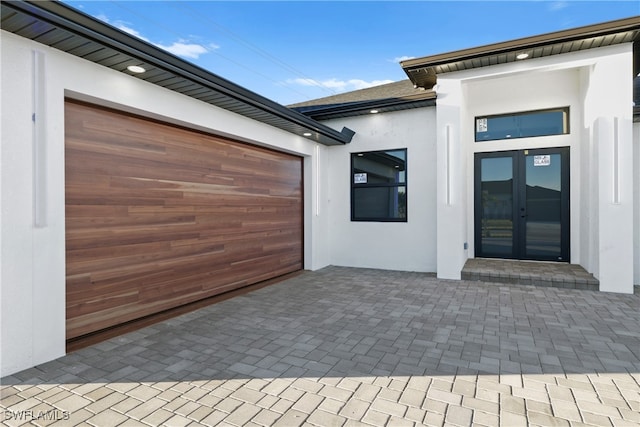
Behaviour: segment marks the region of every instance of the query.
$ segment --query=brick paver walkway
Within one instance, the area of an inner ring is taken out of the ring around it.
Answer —
[[[343,425],[449,425],[453,426],[588,425],[640,425],[640,295],[620,295],[588,291],[435,279],[427,274],[331,267],[315,272],[308,272],[289,280],[75,352],[57,360],[2,379],[2,422],[11,426],[32,422],[39,425],[147,426],[224,425],[246,426]]]
[[[463,279],[498,283],[515,284],[587,290],[599,290],[599,281],[579,265],[556,262],[545,262],[482,258],[471,258],[466,261],[461,274]]]

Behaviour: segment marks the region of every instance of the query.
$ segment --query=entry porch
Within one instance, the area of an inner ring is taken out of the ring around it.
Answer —
[[[461,279],[466,280],[526,285],[599,291],[599,282],[594,276],[579,265],[566,263],[534,261],[527,261],[504,259],[474,258],[467,260],[462,270]]]

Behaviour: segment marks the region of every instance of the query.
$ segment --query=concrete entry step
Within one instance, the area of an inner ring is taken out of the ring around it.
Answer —
[[[474,258],[466,261],[462,271],[462,279],[467,280],[515,284],[575,289],[588,290],[599,290],[599,281],[581,266],[573,264],[550,262],[526,261],[499,259]]]

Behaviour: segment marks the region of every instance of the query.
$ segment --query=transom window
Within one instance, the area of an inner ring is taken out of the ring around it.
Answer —
[[[475,118],[475,141],[477,142],[553,135],[569,134],[569,107],[562,108],[522,112],[501,115],[481,116]]]
[[[407,172],[406,167],[407,149],[395,149],[393,150],[352,153],[351,160],[351,221],[384,221],[407,222]]]

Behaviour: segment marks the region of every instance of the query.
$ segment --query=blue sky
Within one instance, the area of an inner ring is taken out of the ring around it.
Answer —
[[[386,1],[121,1],[64,1],[68,4],[121,29],[144,39],[237,84],[285,105],[407,78],[398,63],[400,59],[425,56],[633,16],[640,15],[640,2],[634,1]]]

